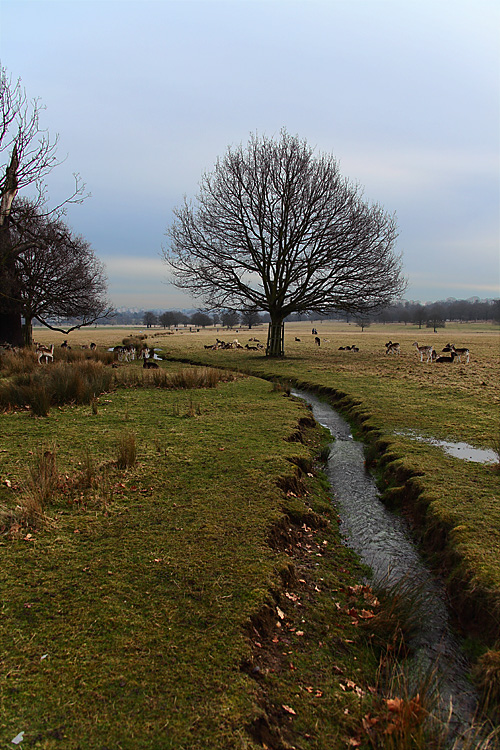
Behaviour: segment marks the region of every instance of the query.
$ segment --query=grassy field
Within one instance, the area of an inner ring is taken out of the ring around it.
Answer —
[[[246,748],[285,745],[287,735],[300,736],[303,748],[340,747],[362,733],[362,717],[374,702],[367,687],[375,677],[376,659],[356,623],[355,606],[368,606],[355,588],[362,571],[338,538],[338,524],[315,473],[312,457],[320,448],[321,434],[311,426],[304,406],[260,379],[239,377],[212,388],[173,389],[122,386],[100,398],[97,407],[68,405],[52,408],[46,418],[35,418],[25,409],[2,413],[1,474],[2,534],[0,538],[2,609],[0,635],[2,649],[0,730],[4,748],[23,731],[23,748]],[[34,486],[48,486],[42,515],[33,525],[24,522],[20,509],[29,499]],[[123,445],[132,449],[119,469]],[[161,367],[173,374],[180,366],[166,363]],[[141,368],[133,363],[128,369],[141,378]]]
[[[396,705],[377,681],[379,648],[363,621],[381,615],[375,595],[360,583],[363,572],[338,537],[336,514],[327,501],[312,457],[321,449],[322,433],[310,426],[304,406],[264,380],[243,375],[211,388],[162,389],[121,385],[89,405],[52,407],[47,418],[35,418],[23,408],[1,414],[0,499],[5,517],[0,544],[3,603],[0,635],[3,653],[0,730],[5,746],[24,730],[23,746],[42,748],[255,748],[431,747],[415,726],[422,724],[411,698]],[[342,407],[371,445],[369,453],[387,500],[418,517],[419,530],[446,570],[456,609],[475,638],[476,651],[494,657],[500,609],[500,504],[497,473],[491,467],[452,459],[437,448],[395,433],[412,428],[423,436],[466,441],[480,448],[494,445],[498,431],[498,332],[486,326],[434,333],[395,327],[372,328],[316,323],[322,346],[316,346],[308,324],[287,327],[285,360],[267,361],[259,351],[203,349],[216,338],[265,341],[265,331],[148,332],[148,342],[163,350],[162,371],[178,372],[181,359],[297,382],[319,390]],[[44,520],[34,527],[15,520],[45,453],[56,477],[44,510]],[[413,342],[443,347],[448,341],[471,349],[471,364],[428,365],[418,362]],[[132,331],[108,328],[71,333],[72,352],[94,340],[102,350],[119,342]],[[58,346],[65,337],[36,331],[35,340]],[[400,340],[402,356],[385,356],[384,342]],[[141,373],[138,363],[120,364],[117,373]],[[360,346],[358,353],[337,350],[345,344]],[[131,456],[120,469],[120,457],[128,446]]]
[[[421,437],[466,443],[478,448],[499,450],[500,380],[500,338],[498,329],[487,325],[444,329],[436,333],[411,326],[373,326],[363,332],[354,325],[325,322],[315,325],[322,344],[316,345],[309,325],[302,323],[288,326],[285,338],[286,357],[281,360],[267,360],[260,352],[241,350],[204,350],[206,340],[215,340],[214,332],[166,336],[161,342],[169,356],[235,367],[252,374],[289,380],[322,392],[340,406],[357,425],[374,450],[369,453],[383,472],[381,484],[388,500],[417,517],[419,528],[428,548],[438,553],[438,564],[446,567],[455,607],[469,630],[473,630],[488,643],[493,644],[500,638],[500,507],[499,476],[491,465],[474,463],[450,457],[438,447],[417,441],[406,433],[411,430]],[[416,340],[420,344],[432,344],[439,352],[448,343],[470,348],[470,363],[430,364],[421,363],[413,344]],[[264,328],[257,332],[218,334],[219,338],[238,338],[244,346],[250,337],[266,342]],[[401,343],[401,356],[386,355],[384,344],[390,340]],[[356,344],[360,352],[340,351],[338,347]]]

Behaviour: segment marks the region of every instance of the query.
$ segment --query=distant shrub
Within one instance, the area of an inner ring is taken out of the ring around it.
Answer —
[[[141,334],[143,335],[138,335],[131,337],[125,337],[122,341],[123,346],[133,346],[137,349],[142,348],[148,335]]]

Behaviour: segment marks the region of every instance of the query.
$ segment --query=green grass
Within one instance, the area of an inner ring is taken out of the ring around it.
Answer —
[[[498,445],[500,361],[499,335],[493,327],[458,326],[435,334],[425,329],[385,326],[361,333],[359,329],[339,330],[339,325],[325,322],[318,328],[322,344],[318,349],[306,323],[289,326],[285,346],[287,357],[271,361],[257,352],[204,350],[208,335],[167,337],[162,344],[171,357],[235,368],[268,378],[275,377],[323,392],[355,423],[363,437],[374,445],[375,465],[382,477],[381,487],[392,504],[414,514],[428,549],[437,554],[437,567],[445,566],[456,611],[466,627],[492,646],[500,637],[500,496],[497,471],[491,466],[476,464],[449,457],[440,449],[399,436],[394,432],[411,429],[423,436],[469,443],[478,448],[493,448]],[[471,351],[471,364],[440,365],[420,363],[412,343],[432,343],[439,352],[449,340],[457,346],[468,345]],[[384,344],[389,339],[401,342],[402,356],[386,356]],[[359,345],[359,353],[339,351],[339,345]],[[239,334],[239,339],[244,345],[250,334]]]
[[[287,341],[287,359],[269,362],[257,352],[203,350],[213,333],[155,337],[171,360],[162,362],[159,382],[136,363],[117,367],[112,391],[82,406],[52,406],[47,417],[36,418],[23,408],[1,414],[0,472],[1,642],[3,658],[0,682],[0,732],[6,746],[18,732],[25,731],[23,746],[39,748],[168,748],[196,750],[294,746],[306,750],[349,747],[395,747],[388,733],[395,716],[387,701],[399,696],[411,708],[415,696],[377,683],[378,651],[384,648],[384,625],[374,639],[359,612],[375,607],[359,584],[364,572],[339,538],[337,519],[312,458],[322,450],[323,432],[308,426],[306,407],[266,381],[244,376],[206,389],[206,365],[233,368],[321,389],[345,411],[371,445],[370,454],[387,500],[417,511],[430,548],[444,550],[456,603],[482,615],[490,603],[490,626],[498,599],[498,559],[493,522],[498,511],[497,474],[485,467],[459,464],[435,448],[395,435],[394,430],[410,427],[438,438],[455,438],[486,446],[494,436],[498,358],[493,339],[475,333],[472,364],[442,371],[415,361],[414,331],[402,339],[402,358],[384,357],[383,341],[396,336],[352,330],[322,335],[319,351],[302,331],[303,342]],[[41,445],[56,457],[58,480],[51,496],[27,526],[19,509]],[[398,740],[414,748],[442,747],[420,728],[412,740],[412,720],[399,713]],[[495,649],[478,664],[480,683],[497,658]],[[136,456],[118,468],[121,446],[132,447]],[[337,351],[343,343],[358,343],[359,355]],[[182,367],[173,358],[200,362],[201,368]],[[443,332],[442,342],[471,343]],[[491,629],[477,635],[491,642]]]
[[[38,446],[51,445],[59,481],[44,509],[44,522],[31,526],[4,521],[4,535],[0,538],[2,607],[0,637],[2,650],[0,732],[5,745],[24,730],[23,746],[38,748],[261,748],[259,737],[299,737],[303,748],[341,747],[360,730],[360,700],[354,689],[342,690],[339,683],[348,679],[365,691],[376,666],[376,658],[346,612],[347,590],[362,574],[352,554],[339,542],[337,526],[316,478],[298,475],[297,463],[312,468],[312,453],[319,448],[321,437],[314,428],[304,432],[304,443],[288,442],[306,412],[303,404],[274,391],[268,383],[248,377],[210,389],[175,391],[153,388],[121,388],[101,398],[97,415],[89,406],[62,406],[41,419],[21,411],[2,414],[1,505],[13,508],[20,501],[30,465],[36,463]],[[117,447],[124,436],[135,436],[136,463],[127,470],[117,468]],[[343,608],[341,614],[332,600],[332,590]]]

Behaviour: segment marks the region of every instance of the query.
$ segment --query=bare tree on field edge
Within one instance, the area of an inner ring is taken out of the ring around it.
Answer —
[[[40,208],[45,202],[45,177],[58,163],[56,156],[57,136],[52,139],[40,125],[40,113],[43,108],[37,99],[29,101],[19,81],[13,83],[4,69],[0,67],[0,342],[7,342],[16,346],[23,346],[23,336],[21,326],[21,281],[19,277],[17,259],[21,248],[15,246],[11,230],[11,210],[17,195],[24,188],[31,186],[36,194],[35,207]],[[85,186],[75,174],[75,191],[64,202],[46,213],[58,220],[64,212],[64,205],[81,202],[84,198],[83,193]]]
[[[290,135],[283,129],[278,140],[252,135],[246,147],[230,147],[211,173],[203,175],[195,204],[187,201],[174,211],[175,219],[167,232],[170,241],[162,256],[172,271],[174,285],[203,300],[204,308],[241,310],[249,307],[269,313],[270,319],[266,356],[284,356],[284,319],[292,313],[344,311],[362,316],[386,306],[401,296],[406,286],[401,269],[401,257],[394,251],[397,235],[396,220],[379,206],[363,200],[362,190],[341,175],[335,158],[329,154],[316,155],[306,141]]]

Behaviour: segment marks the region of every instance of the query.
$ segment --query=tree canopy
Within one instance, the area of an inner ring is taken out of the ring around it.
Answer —
[[[361,315],[386,306],[403,292],[405,285],[401,272],[401,257],[394,252],[397,235],[396,220],[378,205],[365,202],[360,188],[341,176],[336,159],[331,155],[316,155],[307,142],[282,130],[278,140],[252,135],[246,147],[230,147],[224,157],[216,162],[213,172],[203,175],[195,204],[187,201],[174,211],[175,219],[167,232],[170,242],[163,256],[172,270],[175,284],[203,301],[205,307],[239,310],[250,307],[268,312],[271,320],[266,354],[283,355],[283,320],[292,313],[311,312],[323,313],[338,309]]]
[[[15,251],[14,267],[16,274],[21,312],[25,319],[25,344],[31,344],[31,323],[35,319],[52,329],[68,332],[74,328],[92,324],[98,319],[107,316],[112,311],[107,299],[107,282],[103,266],[86,240],[74,234],[60,218],[56,219],[42,213],[33,202],[18,198],[13,204],[10,217],[10,238]],[[66,320],[70,318],[78,320],[75,325],[62,328],[55,325],[54,319]]]

